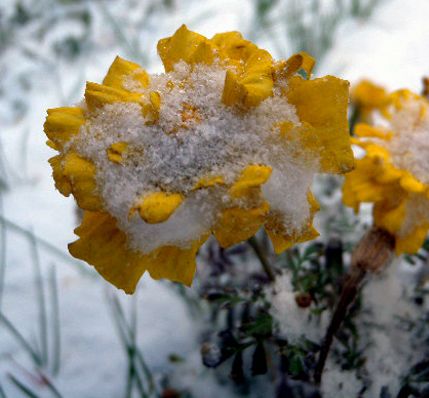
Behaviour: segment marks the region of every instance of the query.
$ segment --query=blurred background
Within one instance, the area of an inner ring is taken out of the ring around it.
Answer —
[[[429,73],[429,1],[423,0],[182,0],[0,0],[0,397],[93,397],[152,396],[151,383],[170,386],[155,396],[208,398],[234,396],[238,393],[201,364],[201,318],[196,318],[189,303],[191,293],[169,283],[155,282],[144,276],[134,297],[128,297],[112,289],[87,266],[74,260],[67,252],[67,243],[76,239],[72,231],[80,221],[72,198],[65,198],[55,191],[48,160],[54,152],[46,146],[43,125],[47,108],[70,105],[79,102],[83,95],[85,80],[100,82],[116,55],[139,63],[151,72],[161,72],[161,63],[155,51],[158,39],[171,35],[183,22],[191,29],[209,37],[218,32],[238,30],[246,37],[271,52],[275,58],[284,58],[304,49],[317,59],[316,76],[332,74],[356,83],[360,78],[369,78],[391,89],[406,87],[421,91],[421,77]],[[199,272],[203,273],[204,257],[199,264]],[[142,376],[136,377],[135,360]],[[173,395],[175,390],[187,391],[181,395]],[[143,380],[145,388],[139,388],[139,379]]]

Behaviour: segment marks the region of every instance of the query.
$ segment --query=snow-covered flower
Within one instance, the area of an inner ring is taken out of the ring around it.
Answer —
[[[329,76],[312,80],[303,79],[297,72],[304,71],[309,78],[315,61],[303,52],[283,61],[274,61],[269,53],[246,40],[237,32],[222,33],[208,39],[181,26],[173,36],[159,41],[158,50],[166,73],[149,75],[139,65],[117,57],[111,66],[102,84],[87,82],[84,102],[74,107],[50,109],[45,125],[48,142],[60,154],[50,159],[57,188],[65,196],[73,194],[79,207],[85,210],[82,223],[75,231],[79,239],[68,246],[71,254],[93,265],[104,278],[129,293],[133,292],[140,277],[147,270],[153,278],[165,278],[191,285],[195,270],[195,257],[200,245],[213,233],[222,247],[227,247],[249,238],[263,226],[271,238],[276,251],[280,252],[295,243],[312,238],[317,234],[311,223],[318,206],[309,189],[314,174],[318,172],[344,173],[352,168],[353,160],[347,129],[348,82]]]
[[[373,212],[375,225],[389,231],[395,238],[395,249],[397,253],[414,253],[420,248],[427,234],[429,225],[429,101],[424,97],[415,94],[407,90],[399,90],[388,96],[388,105],[383,104],[382,113],[378,112],[373,116],[375,121],[374,125],[360,124],[356,126],[353,142],[367,151],[365,156],[357,161],[355,170],[347,175],[343,189],[343,200],[345,204],[352,207],[357,211],[362,202],[374,203]]]

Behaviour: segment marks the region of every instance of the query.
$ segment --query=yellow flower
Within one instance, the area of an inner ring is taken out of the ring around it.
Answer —
[[[102,84],[87,83],[84,102],[77,107],[49,109],[45,127],[48,144],[60,153],[50,160],[57,189],[66,196],[72,194],[84,212],[82,224],[75,231],[79,239],[68,246],[72,255],[93,265],[104,278],[130,294],[146,270],[156,279],[164,278],[190,285],[194,277],[196,252],[211,233],[224,248],[249,238],[265,226],[277,253],[294,244],[317,236],[311,222],[318,206],[309,189],[314,174],[318,172],[341,173],[352,169],[353,159],[347,129],[348,82],[329,76],[307,81],[297,74],[302,68],[309,78],[315,60],[302,52],[285,61],[275,62],[269,53],[246,40],[237,32],[222,33],[208,39],[181,26],[173,36],[159,41],[158,50],[166,73],[150,75],[135,63],[116,57]]]
[[[378,111],[387,116],[386,111],[389,106],[391,98],[383,87],[375,84],[368,80],[362,80],[351,90],[351,99],[352,103],[357,109],[359,113],[359,119],[367,123],[371,122],[371,117],[374,111]]]
[[[429,228],[429,100],[406,90],[400,90],[388,96],[387,100],[391,105],[385,109],[385,118],[379,117],[380,125],[376,127],[365,124],[357,124],[355,131],[356,138],[352,141],[366,151],[365,156],[356,161],[356,169],[347,175],[343,189],[343,202],[357,211],[362,202],[374,203],[373,211],[374,223],[394,235],[396,243],[395,247],[396,253],[414,253],[421,247]]]

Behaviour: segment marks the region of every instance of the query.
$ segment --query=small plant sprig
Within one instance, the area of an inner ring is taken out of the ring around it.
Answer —
[[[244,262],[249,267],[248,256],[254,256],[253,246],[242,245],[238,252],[223,251],[213,243],[209,251],[209,265],[214,269],[204,281],[200,281],[200,293],[202,298],[206,300],[210,312],[208,332],[201,349],[203,363],[206,367],[223,369],[229,366],[231,379],[242,389],[249,390],[257,388],[259,376],[264,375],[278,387],[272,391],[273,396],[282,397],[286,390],[295,397],[316,396],[317,392],[312,382],[320,346],[317,342],[302,338],[299,343],[292,344],[278,334],[275,320],[270,311],[270,300],[266,297],[267,287],[272,283],[262,267],[257,271],[248,273],[238,286],[233,283],[235,273],[240,271],[240,264]],[[291,272],[291,279],[298,305],[305,307],[311,306],[312,316],[319,316],[325,311],[332,311],[341,290],[341,283],[346,274],[346,268],[343,263],[343,244],[340,239],[333,239],[326,244],[315,242],[308,243],[305,247],[296,247],[283,254],[274,262],[269,250],[263,243],[263,237],[257,236],[258,244],[265,257],[270,259],[270,265],[275,276],[284,271]],[[353,319],[359,311],[358,304],[348,314],[341,334],[336,335],[342,346],[335,351],[336,357],[345,369],[359,369],[363,363],[363,357],[359,347],[359,335]]]
[[[59,398],[62,396],[50,378],[59,374],[61,363],[61,347],[59,301],[57,281],[55,266],[51,267],[47,279],[48,282],[47,287],[42,271],[40,263],[38,241],[30,230],[27,235],[32,255],[34,274],[34,287],[37,298],[36,302],[38,314],[38,324],[37,340],[33,342],[32,340],[26,338],[15,324],[5,315],[4,311],[0,310],[0,327],[9,333],[28,355],[34,370],[29,370],[21,365],[16,364],[21,373],[25,375],[27,379],[38,386],[43,386],[51,392],[55,397]],[[24,394],[30,397],[38,397],[39,395],[26,383],[22,381],[15,375],[10,372],[7,374],[10,382]]]

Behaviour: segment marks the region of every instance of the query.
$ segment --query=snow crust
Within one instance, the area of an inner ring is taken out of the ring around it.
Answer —
[[[263,188],[263,193],[271,208],[283,215],[283,224],[288,231],[297,232],[302,228],[309,216],[309,207],[306,196],[314,174],[318,169],[318,159],[305,154],[305,150],[281,137],[278,124],[287,121],[298,127],[300,122],[295,109],[278,90],[258,106],[245,111],[224,105],[221,101],[225,78],[226,69],[217,64],[210,66],[199,64],[192,68],[184,62],[179,62],[170,73],[152,75],[149,87],[143,89],[130,79],[126,81],[126,88],[139,93],[146,99],[154,90],[162,96],[158,123],[148,124],[138,103],[115,103],[106,105],[83,126],[75,141],[70,144],[84,157],[92,160],[97,166],[97,185],[107,209],[119,222],[119,226],[129,234],[133,248],[145,253],[167,244],[185,247],[205,233],[213,226],[221,209],[235,205],[242,207],[252,205],[243,200],[233,201],[227,194],[226,186],[194,190],[195,185],[202,178],[221,175],[227,184],[232,184],[248,164],[266,164],[272,167],[272,176]],[[146,224],[137,214],[130,218],[129,211],[141,196],[156,191],[180,193],[187,199],[167,221],[157,224]],[[110,145],[120,141],[127,142],[128,148],[122,164],[111,162],[105,154]]]

